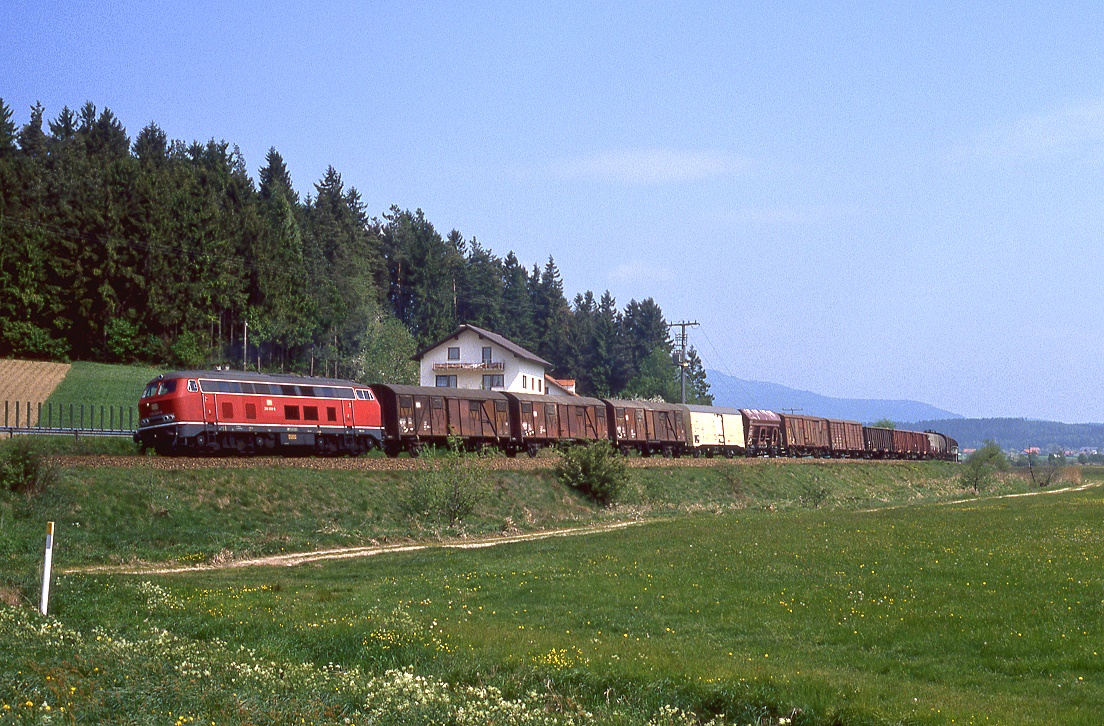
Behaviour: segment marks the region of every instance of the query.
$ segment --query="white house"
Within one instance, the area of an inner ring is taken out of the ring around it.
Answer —
[[[420,364],[420,385],[428,386],[507,391],[540,394],[561,393],[562,388],[552,391],[546,380],[546,372],[552,364],[500,335],[466,323],[448,337],[418,352],[412,359]]]

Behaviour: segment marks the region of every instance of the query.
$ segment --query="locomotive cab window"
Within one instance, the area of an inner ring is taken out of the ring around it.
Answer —
[[[367,389],[356,389],[356,398],[362,400],[366,400],[370,401],[375,399],[371,391]]]
[[[195,393],[199,391],[198,384],[198,380],[188,380],[187,385],[187,391],[190,393]]]

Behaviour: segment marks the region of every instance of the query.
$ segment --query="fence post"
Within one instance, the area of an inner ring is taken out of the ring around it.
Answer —
[[[69,407],[70,419],[70,429],[74,428],[73,422],[74,416],[74,404],[70,403]]]
[[[84,422],[85,404],[82,402],[80,412],[80,428],[83,429],[84,427]]]
[[[52,403],[48,403],[48,426],[51,430],[53,428],[52,423]]]
[[[16,402],[16,410],[15,427],[18,428],[20,427],[20,414],[21,406],[17,400]]]
[[[104,407],[102,404],[100,407],[100,430],[104,430]]]
[[[110,427],[109,425],[110,430],[114,430],[114,407],[113,404],[110,408]]]
[[[4,424],[5,428],[8,428],[9,418],[9,401],[5,400],[5,405]]]
[[[48,604],[52,563],[52,555],[54,531],[55,522],[51,521],[47,523],[46,545],[43,572],[42,591],[40,609],[42,614],[46,616],[48,609]]]
[[[36,423],[36,428],[41,428],[42,410],[42,402],[38,402],[37,407],[38,411],[38,415]]]

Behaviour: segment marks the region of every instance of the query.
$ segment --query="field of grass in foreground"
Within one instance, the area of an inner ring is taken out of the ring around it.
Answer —
[[[725,713],[727,723],[792,717],[794,723],[904,723],[1097,724],[1104,707],[1102,556],[1102,491],[877,510],[748,510],[690,515],[588,538],[567,538],[470,551],[432,551],[286,569],[268,568],[157,578],[66,576],[57,583],[56,624],[13,609],[0,610],[0,662],[11,664],[0,678],[0,699],[25,715],[44,715],[43,702],[89,721],[170,722],[181,715],[224,722],[418,723],[451,716],[453,723],[498,722],[694,723]],[[408,667],[425,680],[384,671]],[[465,690],[465,686],[495,686],[499,691]]]

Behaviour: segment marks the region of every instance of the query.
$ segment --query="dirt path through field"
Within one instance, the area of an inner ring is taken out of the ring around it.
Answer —
[[[579,536],[602,533],[643,524],[642,520],[636,520],[526,533],[494,536],[443,542],[414,543],[336,548],[304,553],[293,553],[188,566],[164,566],[152,565],[144,566],[122,565],[77,567],[64,570],[66,574],[178,574],[261,566],[293,566],[326,560],[346,559],[433,549],[479,549],[514,543],[560,537]]]
[[[33,425],[37,424],[38,404],[46,401],[67,374],[71,367],[69,364],[45,362],[0,359],[0,406],[7,402],[9,406],[9,425],[15,425],[15,406],[20,406],[20,425]],[[27,421],[26,405],[31,404],[30,421]]]
[[[962,499],[933,502],[923,502],[927,504],[933,504],[939,506],[950,506],[977,502],[1044,495],[1083,491],[1104,485],[1104,481],[1100,481],[1054,489],[1041,489],[1033,491],[984,497],[978,496]],[[910,503],[859,510],[859,513],[867,513],[878,512],[916,506],[916,503]]]

